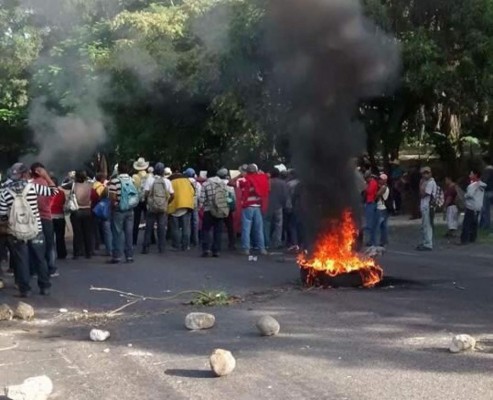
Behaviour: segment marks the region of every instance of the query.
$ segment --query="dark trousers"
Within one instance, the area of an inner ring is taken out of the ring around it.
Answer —
[[[54,226],[52,220],[45,219],[41,219],[42,225],[42,229],[45,241],[45,257],[48,268],[49,273],[51,274],[55,273],[57,269],[55,265],[55,245]]]
[[[461,236],[461,243],[465,244],[469,243],[473,243],[477,240],[479,215],[480,213],[472,210],[466,209],[463,224]]]
[[[65,241],[66,222],[65,218],[54,218],[53,221],[53,225],[55,238],[56,250],[56,254],[58,259],[65,259],[67,256],[66,242]]]
[[[188,250],[190,246],[191,226],[191,222],[192,210],[188,210],[187,213],[179,217],[171,216],[172,243],[172,244],[175,249]]]
[[[234,227],[234,212],[230,212],[227,218],[224,218],[223,220],[227,230],[228,238],[228,245],[229,249],[234,249],[236,246],[236,237]]]
[[[93,227],[92,214],[90,209],[81,209],[71,214],[71,221],[73,229],[73,235],[74,257],[82,256],[83,255],[87,258],[91,257],[93,249]]]
[[[147,210],[146,221],[146,226],[144,242],[144,248],[149,247],[152,241],[152,237],[154,232],[154,226],[157,222],[157,237],[158,251],[162,253],[165,249],[166,235],[168,215],[164,212],[160,213],[154,213]]]
[[[208,252],[212,250],[213,253],[216,254],[220,253],[221,249],[221,239],[223,219],[215,218],[209,211],[204,212],[202,230],[202,246],[203,252]]]
[[[142,218],[142,217],[146,218],[147,209],[146,208],[146,203],[144,202],[140,202],[133,210],[134,215],[133,226],[133,246],[137,245],[139,232],[139,228]]]
[[[31,290],[30,284],[31,276],[30,266],[32,265],[37,276],[39,289],[46,289],[51,287],[50,278],[45,257],[45,246],[44,237],[41,232],[37,238],[26,242],[17,239],[11,236],[9,238],[9,245],[11,253],[12,264],[14,270],[15,280],[19,287],[19,290],[22,294]]]

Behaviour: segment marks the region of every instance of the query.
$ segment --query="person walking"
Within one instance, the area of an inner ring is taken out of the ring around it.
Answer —
[[[203,185],[200,200],[200,204],[203,208],[204,212],[202,231],[202,257],[207,257],[211,255],[211,249],[213,257],[219,257],[221,251],[222,229],[223,221],[230,215],[230,209],[228,203],[228,199],[229,195],[226,183],[217,175],[209,178]],[[211,229],[212,231],[212,241],[211,238]]]
[[[376,213],[377,213],[375,221],[376,221],[376,226],[374,230],[375,234],[375,238],[372,240],[374,244],[379,243],[379,246],[384,247],[388,244],[388,225],[389,211],[387,205],[387,203],[390,198],[390,190],[388,184],[388,176],[385,174],[380,174],[378,183],[379,185],[379,189],[376,196],[377,200]],[[377,242],[376,234],[379,234],[379,242]]]
[[[75,174],[75,178],[72,184],[71,191],[69,196],[74,198],[77,205],[76,209],[71,210],[70,218],[73,231],[73,258],[74,260],[83,255],[88,259],[92,258],[93,250],[93,244],[94,236],[92,210],[92,202],[95,198],[95,194],[93,190],[92,185],[88,180],[87,173],[83,170],[77,170]]]
[[[31,281],[30,265],[34,266],[41,295],[49,295],[51,286],[50,277],[45,255],[45,243],[40,215],[38,207],[38,196],[55,196],[58,190],[45,169],[39,166],[35,170],[36,174],[47,182],[47,187],[30,181],[29,168],[21,163],[16,163],[11,167],[10,174],[11,181],[5,186],[0,195],[0,219],[8,221],[9,243],[15,280],[19,290],[19,297],[28,297],[31,292],[30,279]]]
[[[465,194],[465,212],[461,236],[461,244],[465,245],[476,241],[478,232],[478,226],[480,215],[483,205],[487,184],[481,181],[481,174],[479,170],[472,169],[469,176],[470,181]]]
[[[108,187],[110,200],[112,207],[111,219],[112,241],[112,258],[107,262],[111,264],[119,264],[122,260],[124,254],[127,263],[134,263],[134,258],[133,239],[134,213],[133,209],[138,205],[140,201],[139,194],[129,174],[131,171],[131,165],[126,161],[119,161],[116,176],[111,180]]]
[[[174,195],[173,200],[169,203],[168,210],[171,220],[171,224],[172,248],[176,251],[186,251],[190,250],[191,224],[191,219],[194,208],[194,204],[195,190],[188,177],[180,173],[174,173],[169,178],[172,184]]]
[[[426,166],[421,169],[422,179],[420,185],[420,194],[421,198],[420,203],[420,210],[422,217],[421,232],[422,238],[422,242],[417,248],[418,251],[432,251],[433,246],[434,212],[435,214],[434,206],[432,201],[437,192],[437,185],[433,177],[431,168]]]
[[[142,254],[148,254],[152,236],[156,222],[157,224],[157,241],[159,254],[165,252],[166,233],[168,221],[168,212],[169,203],[173,201],[174,197],[174,190],[170,180],[164,177],[165,167],[163,163],[157,163],[154,168],[154,175],[147,178],[144,189],[147,207],[146,222],[146,226]]]

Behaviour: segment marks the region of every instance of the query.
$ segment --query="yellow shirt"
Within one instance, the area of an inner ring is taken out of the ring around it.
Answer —
[[[178,178],[171,181],[174,192],[174,197],[173,201],[169,204],[168,209],[168,213],[171,214],[175,213],[178,209],[194,209],[194,202],[195,190],[192,184],[188,178],[184,177],[182,178]]]

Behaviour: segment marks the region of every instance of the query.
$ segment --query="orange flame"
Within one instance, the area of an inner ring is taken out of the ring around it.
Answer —
[[[372,287],[382,280],[383,275],[383,271],[379,265],[371,258],[362,256],[355,252],[353,248],[355,242],[358,234],[351,212],[348,210],[343,213],[341,221],[334,221],[331,228],[328,232],[321,235],[316,244],[313,254],[307,259],[308,255],[303,253],[298,256],[298,262],[299,266],[307,271],[307,284],[312,285],[318,273],[324,273],[331,277],[358,271],[360,275],[364,287]]]

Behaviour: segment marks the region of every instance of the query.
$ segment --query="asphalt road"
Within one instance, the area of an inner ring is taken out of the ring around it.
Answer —
[[[275,256],[262,258],[255,264],[243,257],[228,254],[220,259],[200,259],[196,253],[138,256],[134,265],[107,266],[98,258],[87,263],[67,261],[60,265],[61,275],[56,281],[50,300],[35,296],[28,301],[36,307],[38,318],[32,322],[0,322],[0,386],[20,382],[27,377],[43,374],[50,376],[56,386],[53,398],[81,400],[108,399],[322,399],[370,400],[423,399],[446,400],[464,399],[491,400],[493,396],[493,290],[493,252],[489,246],[455,247],[444,242],[432,253],[418,253],[413,250],[412,235],[416,227],[401,228],[400,239],[381,260],[390,286],[372,289],[302,290],[298,284],[298,271],[293,260]],[[187,289],[223,290],[244,297],[243,303],[204,310],[215,314],[218,323],[212,330],[190,333],[182,326],[185,315],[190,311],[203,309],[182,304],[182,300],[142,302],[126,309],[121,317],[71,320],[85,309],[92,313],[113,310],[126,301],[116,294],[89,291],[90,285],[118,289],[150,296],[168,296]],[[212,378],[208,367],[208,355],[217,347],[231,350],[237,359],[237,368],[228,378]],[[453,355],[447,351],[452,335],[469,333],[480,341],[476,352]],[[265,313],[275,316],[281,324],[281,335],[271,338],[258,337],[254,325],[256,319]],[[106,343],[91,343],[87,338],[91,325],[110,329],[113,337]],[[14,305],[13,289],[0,290],[0,301]],[[60,313],[59,308],[68,308],[69,314]]]

